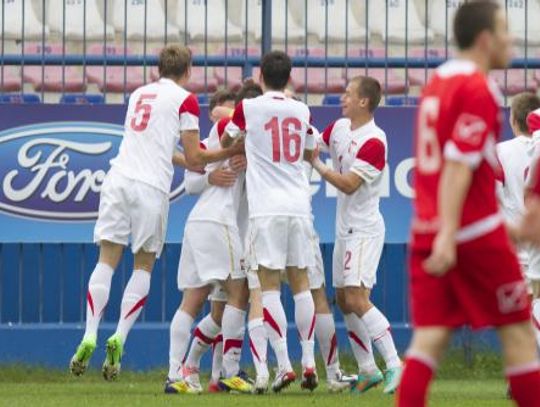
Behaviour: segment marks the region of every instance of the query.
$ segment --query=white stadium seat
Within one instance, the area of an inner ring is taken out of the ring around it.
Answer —
[[[429,15],[428,19],[431,30],[437,35],[442,37],[446,37],[449,41],[453,41],[453,19],[459,5],[465,2],[465,0],[431,0],[429,4]]]
[[[307,0],[307,23],[308,33],[316,35],[321,42],[324,42],[327,34],[329,41],[343,41],[347,38],[356,41],[365,39],[366,35],[366,28],[362,25],[363,21],[357,19],[359,15],[352,6],[353,0],[348,0],[348,10],[346,0]],[[306,15],[305,1],[288,1],[294,16],[298,19],[301,27],[304,27]],[[328,15],[328,32],[326,30],[326,15]],[[345,19],[348,15],[348,26],[346,28]],[[328,6],[328,14],[325,13]]]
[[[272,3],[272,38],[276,40],[284,41],[286,37],[289,41],[298,41],[304,38],[305,31],[296,21],[292,16],[290,8],[286,10],[286,4],[285,0],[274,0]],[[256,40],[260,40],[262,36],[262,4],[261,0],[252,1],[248,0],[242,0],[241,13],[240,13],[243,29],[246,30],[246,10],[247,14],[248,33],[253,34]],[[289,1],[289,5],[294,2]],[[285,32],[287,27],[287,36]],[[287,26],[286,23],[286,16],[287,18]]]
[[[135,40],[146,40],[160,41],[165,38],[165,29],[167,34],[167,39],[173,41],[179,40],[179,28],[173,24],[165,21],[165,13],[160,0],[127,0],[127,38]],[[116,30],[124,33],[125,29],[125,14],[126,10],[125,6],[126,0],[116,0],[114,4],[114,11],[113,24]],[[146,27],[145,24],[145,16],[146,18]]]
[[[65,31],[66,39],[71,40],[82,40],[84,37],[87,40],[102,40],[104,36],[104,27],[107,40],[114,38],[114,28],[109,24],[105,25],[104,21],[100,14],[95,0],[86,0],[86,11],[84,8],[84,0],[73,1],[55,0],[49,0],[49,6],[47,12],[47,18],[50,30],[62,34],[64,31],[64,19],[65,21]],[[65,8],[65,20],[64,17],[64,6]]]
[[[210,41],[237,41],[242,39],[242,29],[226,18],[225,7],[225,0],[185,0],[177,2],[177,23],[182,32],[186,32],[191,40],[204,40],[206,34],[206,39]],[[207,23],[205,28],[205,20]],[[227,33],[227,38],[224,37]]]
[[[527,38],[527,43],[531,45],[540,45],[540,27],[538,24],[538,18],[540,18],[540,4],[538,0],[518,1],[509,1],[505,8],[505,0],[499,0],[499,2],[506,11],[510,31],[517,42],[524,44]],[[527,16],[527,32],[525,32],[525,19]]]
[[[403,43],[406,41],[411,44],[416,44],[423,43],[426,39],[426,30],[425,26],[421,20],[414,0],[388,0],[386,1],[375,1],[369,2],[369,26],[371,33],[381,35],[383,39],[395,43]],[[428,27],[427,34],[427,42],[433,38],[433,32]],[[408,17],[406,23],[406,14]],[[388,19],[388,27],[386,25]]]
[[[0,3],[0,21],[2,21],[2,11],[5,13],[4,24],[4,38],[21,39],[23,32],[23,12],[24,14],[24,39],[38,39],[42,37],[43,32],[48,35],[50,29],[46,26],[44,32],[43,29],[43,24],[38,18],[32,6],[32,1],[28,0],[13,0],[9,1],[3,1],[4,5],[4,11],[2,9],[2,5]],[[2,32],[0,30],[0,37],[2,36]]]

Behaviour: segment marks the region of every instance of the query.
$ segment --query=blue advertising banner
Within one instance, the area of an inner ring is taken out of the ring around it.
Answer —
[[[91,242],[98,207],[100,186],[109,167],[109,161],[116,155],[121,140],[125,109],[124,105],[82,106],[50,105],[0,105],[0,242]],[[415,108],[381,108],[377,111],[376,122],[387,132],[389,148],[389,164],[386,172],[381,206],[386,223],[386,241],[394,243],[407,242],[411,212],[411,176],[414,163],[412,157],[412,136]],[[323,243],[334,242],[335,208],[336,190],[324,181],[314,172],[312,181],[313,203],[316,226]],[[183,190],[183,170],[177,169],[172,186],[167,242],[181,242],[185,221],[196,198],[185,194]],[[340,116],[340,107],[312,107],[313,124],[321,130]],[[202,137],[209,133],[211,124],[207,117],[207,110],[203,108],[201,126]]]

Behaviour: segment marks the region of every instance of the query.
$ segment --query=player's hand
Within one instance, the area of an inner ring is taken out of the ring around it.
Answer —
[[[232,145],[231,145],[226,149],[228,149],[230,153],[230,157],[241,154],[245,154],[245,149],[244,138],[242,137],[235,140]]]
[[[214,170],[209,174],[208,179],[209,184],[220,187],[231,187],[235,182],[237,177],[236,173],[228,169],[219,168]]]
[[[236,173],[243,171],[247,168],[247,160],[245,156],[246,155],[240,154],[232,157],[231,157],[229,161],[229,165],[232,171]]]
[[[432,252],[429,258],[425,260],[423,265],[427,273],[437,276],[442,276],[453,267],[455,266],[457,258],[457,251],[455,237],[449,233],[439,232],[436,237],[432,247]]]

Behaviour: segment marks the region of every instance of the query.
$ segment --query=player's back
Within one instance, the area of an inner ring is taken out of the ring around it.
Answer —
[[[286,97],[280,92],[268,92],[263,95],[253,99],[245,100],[242,103],[245,120],[246,142],[246,154],[248,162],[246,179],[248,194],[250,217],[282,215],[289,216],[310,216],[310,197],[303,165],[303,156],[309,125],[310,117],[309,108],[301,102]]]
[[[147,183],[165,192],[169,192],[173,174],[172,158],[175,146],[179,139],[181,129],[191,128],[198,129],[198,116],[199,106],[196,98],[170,79],[162,78],[157,81],[141,87],[135,90],[130,97],[124,125],[124,134],[118,156],[110,163],[127,177]]]
[[[444,161],[449,160],[463,162],[474,170],[473,180],[464,203],[460,232],[464,232],[468,238],[475,238],[484,233],[489,226],[498,222],[498,206],[495,193],[495,175],[500,169],[496,156],[496,144],[501,129],[498,95],[496,89],[471,61],[453,60],[442,65],[423,91],[417,118],[415,147],[416,151],[417,164],[414,183],[416,192],[414,230],[417,235],[428,235],[431,239],[438,229],[438,188]],[[430,238],[425,244],[430,245]]]

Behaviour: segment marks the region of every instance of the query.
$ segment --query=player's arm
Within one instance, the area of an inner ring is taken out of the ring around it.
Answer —
[[[312,162],[313,167],[321,176],[324,179],[342,192],[348,195],[353,194],[364,182],[362,178],[357,174],[353,172],[349,172],[342,174],[333,170],[324,164],[320,159],[317,152],[314,153],[314,158]]]
[[[235,108],[230,121],[227,125],[223,134],[220,140],[222,147],[229,148],[235,144],[241,143],[246,130],[246,120],[244,112],[244,104],[242,100]]]
[[[191,195],[201,194],[208,186],[229,187],[235,184],[237,174],[229,169],[217,168],[209,172],[207,171],[199,172],[186,170],[184,179],[186,192]]]
[[[224,160],[229,158],[237,154],[240,154],[244,152],[244,148],[242,143],[235,143],[230,146],[231,147],[214,150],[204,150],[200,148],[199,133],[200,132],[191,130],[182,132],[181,137],[187,164],[195,167],[204,165],[208,163]]]

